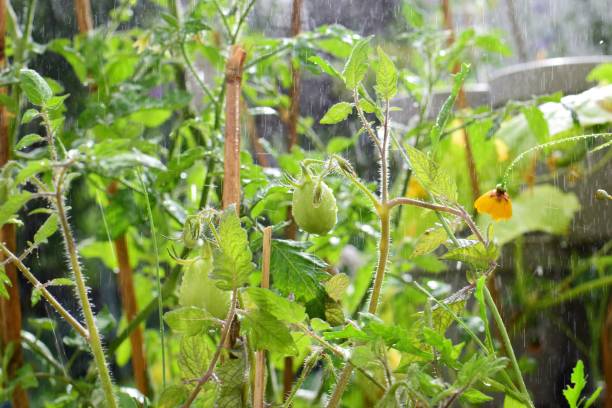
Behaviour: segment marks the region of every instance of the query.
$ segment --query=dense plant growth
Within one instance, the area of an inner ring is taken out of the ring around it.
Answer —
[[[86,12],[81,34],[37,45],[31,36],[36,0],[29,0],[21,21],[8,5],[5,65],[0,72],[4,161],[0,173],[0,297],[20,301],[30,316],[16,342],[3,339],[0,372],[0,402],[28,397],[32,406],[58,407],[79,406],[240,407],[244,406],[451,407],[494,403],[508,407],[535,407],[525,379],[533,364],[514,351],[512,337],[531,324],[536,315],[582,296],[593,317],[590,336],[574,335],[595,380],[601,379],[599,338],[611,283],[609,242],[587,254],[576,254],[569,274],[558,281],[526,272],[523,262],[525,239],[535,232],[565,235],[581,205],[576,195],[556,187],[553,178],[568,173],[581,184],[610,161],[610,65],[600,67],[591,76],[601,84],[573,99],[559,94],[508,103],[500,109],[467,106],[463,87],[480,58],[510,53],[499,35],[468,30],[455,36],[427,24],[417,9],[404,2],[405,19],[393,44],[362,36],[338,25],[325,26],[284,38],[268,38],[247,26],[255,0],[191,2],[185,11],[173,1],[145,26],[125,29],[136,1],[121,0],[103,25],[88,28]],[[334,102],[319,118],[299,116],[300,77],[324,81]],[[584,363],[578,360],[563,395],[571,408],[593,406],[602,388],[588,386]],[[69,69],[63,78],[48,79],[32,68],[53,54]],[[511,248],[515,278],[499,284],[502,247]],[[438,113],[430,114],[436,89],[450,89]],[[121,306],[112,306],[105,285],[116,280]],[[594,208],[606,206],[611,195],[593,188]],[[15,271],[29,288],[13,292]],[[272,118],[279,124],[270,136],[262,122]],[[47,270],[61,251],[64,269]],[[409,96],[412,114],[398,107]]]

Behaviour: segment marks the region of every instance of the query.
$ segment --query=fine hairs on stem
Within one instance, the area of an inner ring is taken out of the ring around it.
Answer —
[[[67,172],[73,161],[70,159],[65,162],[60,162],[55,143],[54,133],[47,109],[43,106],[41,116],[46,132],[46,139],[51,159],[54,164],[52,174],[52,183],[55,191],[48,191],[45,185],[39,182],[35,183],[44,196],[55,209],[66,252],[68,264],[73,275],[76,294],[85,322],[85,328],[54,298],[21,261],[20,257],[15,256],[1,243],[0,250],[6,254],[24,275],[36,288],[40,290],[42,295],[54,308],[89,344],[108,408],[117,408],[117,403],[114,393],[111,377],[102,343],[101,336],[96,325],[95,316],[89,298],[85,278],[79,259],[79,255],[73,233],[68,221],[69,217],[68,209],[65,205],[64,186]]]

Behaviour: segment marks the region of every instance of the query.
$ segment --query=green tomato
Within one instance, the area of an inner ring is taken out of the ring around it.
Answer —
[[[293,216],[298,226],[303,230],[309,233],[322,235],[328,233],[335,225],[337,221],[337,209],[336,200],[331,189],[322,181],[312,180],[305,178],[299,186],[294,189],[292,203],[292,210]]]
[[[213,257],[199,258],[185,270],[179,291],[179,304],[184,307],[192,306],[201,308],[206,310],[213,316],[219,319],[225,319],[229,310],[230,302],[230,293],[219,289],[216,285],[216,281],[210,278],[208,274],[212,271],[213,265]]]

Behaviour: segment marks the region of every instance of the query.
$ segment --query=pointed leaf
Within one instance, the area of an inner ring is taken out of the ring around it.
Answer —
[[[351,114],[353,109],[353,105],[347,102],[341,102],[334,105],[328,110],[320,121],[321,124],[333,124],[338,123],[344,120]]]
[[[250,273],[254,270],[254,266],[252,262],[252,254],[249,245],[247,233],[242,227],[240,221],[233,208],[229,208],[223,215],[219,227],[218,233],[220,241],[219,248],[215,250],[214,263],[214,267],[210,277],[218,280],[217,285],[220,289],[229,290],[237,288],[247,283]]]
[[[34,243],[37,244],[44,242],[57,231],[58,227],[58,219],[57,214],[53,213],[47,218],[43,224],[34,235]]]
[[[355,89],[363,79],[368,69],[368,63],[369,43],[372,37],[368,37],[361,40],[355,44],[344,68],[343,75],[346,85],[349,90]]]

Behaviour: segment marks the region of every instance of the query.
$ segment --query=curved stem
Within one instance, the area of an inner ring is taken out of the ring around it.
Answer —
[[[70,265],[73,272],[77,291],[89,334],[88,340],[98,372],[102,388],[109,408],[117,408],[116,400],[114,395],[112,383],[103,348],[100,335],[95,322],[95,317],[89,299],[84,277],[78,257],[75,241],[67,219],[66,211],[64,205],[64,198],[61,194],[61,189],[58,184],[58,189],[56,201],[56,206],[63,236],[69,258]]]
[[[539,151],[551,146],[577,141],[597,138],[600,137],[611,137],[612,133],[599,133],[595,134],[592,134],[576,136],[552,141],[535,146],[523,152],[516,157],[506,169],[504,173],[502,181],[502,185],[506,185],[508,181],[510,173],[519,161],[526,157],[530,153]]]
[[[0,250],[6,255],[9,260],[15,264],[18,269],[22,272],[24,276],[36,289],[40,290],[41,294],[62,317],[68,323],[85,339],[89,339],[89,334],[86,328],[83,327],[60,303],[46,288],[30,271],[25,264],[2,243],[0,241]]]
[[[483,288],[486,302],[493,316],[500,333],[507,353],[511,361],[513,369],[519,383],[520,390],[524,397],[524,401],[528,401],[529,407],[534,407],[534,405],[527,389],[510,340],[502,318],[492,297],[486,285]]]

